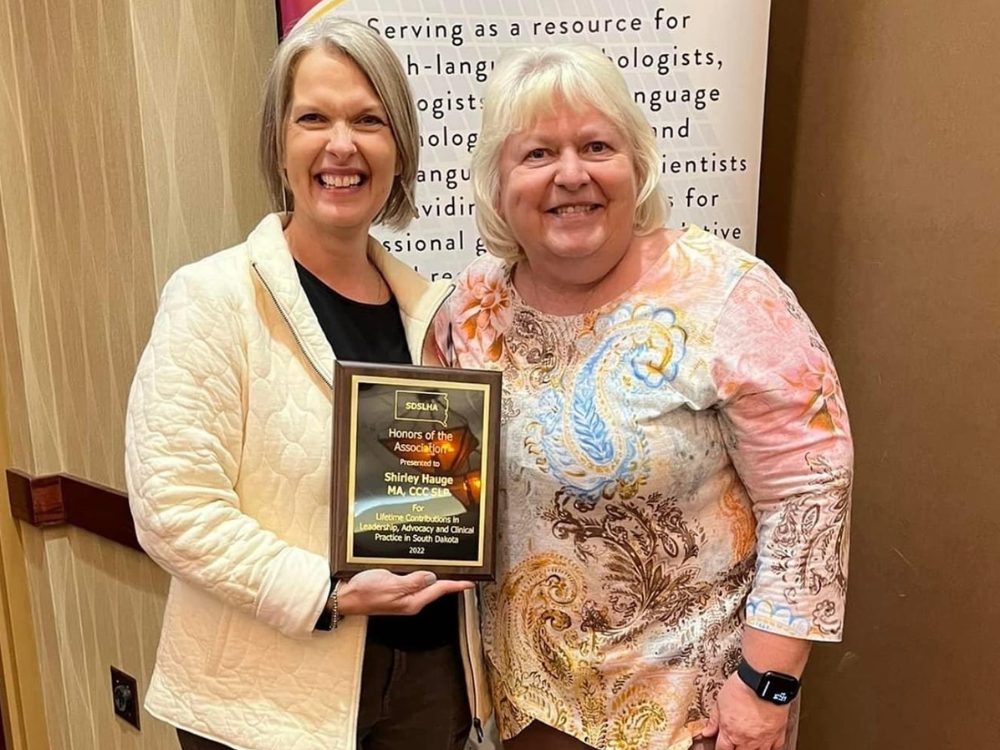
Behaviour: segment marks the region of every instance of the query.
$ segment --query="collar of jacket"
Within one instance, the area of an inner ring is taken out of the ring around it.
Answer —
[[[335,356],[300,283],[292,255],[283,234],[283,227],[289,214],[268,214],[247,238],[250,263],[292,330],[305,355],[327,383],[332,385],[332,367]],[[370,259],[384,277],[399,305],[408,346],[414,363],[425,362],[431,323],[435,314],[454,288],[452,284],[443,281],[429,282],[404,263],[392,257],[377,240],[369,237],[367,253]]]

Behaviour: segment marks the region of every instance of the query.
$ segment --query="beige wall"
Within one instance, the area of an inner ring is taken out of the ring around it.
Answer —
[[[0,702],[6,748],[42,748],[47,746],[40,673],[35,642],[28,583],[24,562],[24,551],[17,524],[11,516],[5,483],[0,482],[0,613],[0,686],[3,690]],[[0,467],[9,465],[10,455],[6,421],[2,418],[5,413],[4,389],[0,388]],[[0,290],[8,289],[0,277]]]
[[[37,652],[22,538],[17,522],[11,516],[5,483],[0,482],[0,657],[3,673],[3,690],[4,734],[9,747],[19,750],[47,748],[47,740],[41,677]],[[22,191],[5,176],[13,174],[11,154],[4,131],[0,136],[0,469],[12,464],[12,456],[18,455],[27,467],[32,461],[26,418],[24,378],[21,366],[19,336],[14,321],[14,299],[8,245],[7,203],[3,201],[5,187],[19,198]],[[17,113],[17,85],[13,78],[0,73],[0,127],[13,121]],[[0,33],[0,71],[10,71],[13,66],[13,50],[8,36]],[[0,14],[6,14],[7,7],[0,7]],[[0,24],[9,19],[0,15]],[[8,413],[16,419],[5,419]]]
[[[274,3],[257,0],[7,0],[0,7],[0,216],[0,389],[7,404],[3,462],[34,473],[69,472],[112,486],[123,487],[122,450],[123,413],[132,371],[147,336],[159,289],[177,265],[238,241],[267,208],[255,169],[255,127],[262,76],[275,45]],[[141,735],[115,719],[111,712],[109,666],[113,664],[138,677],[142,693],[152,665],[168,578],[140,554],[81,532],[18,528],[10,521],[4,496],[0,534],[5,582],[27,580],[21,594],[30,604],[49,736],[14,745],[35,750],[174,748],[176,743],[168,729],[145,714]],[[14,654],[30,665],[30,643]],[[5,682],[10,667],[4,651]]]
[[[809,669],[801,746],[805,750],[996,747],[1000,734],[996,689],[1000,682],[1000,654],[994,633],[1000,620],[1000,468],[1000,411],[996,394],[1000,376],[1000,146],[1000,100],[998,93],[1000,6],[995,0],[885,2],[881,0],[800,0],[774,3],[765,135],[759,254],[783,271],[833,350],[845,389],[857,442],[857,466],[847,636],[843,646],[817,648]]]

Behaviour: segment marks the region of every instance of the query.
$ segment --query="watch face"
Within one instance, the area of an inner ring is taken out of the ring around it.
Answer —
[[[758,690],[758,695],[762,698],[783,706],[792,701],[797,695],[799,688],[799,681],[790,676],[774,672],[766,672],[761,680]]]

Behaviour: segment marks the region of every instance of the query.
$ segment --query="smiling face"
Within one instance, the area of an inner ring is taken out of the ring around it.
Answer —
[[[542,116],[529,127],[507,138],[500,154],[501,183],[498,209],[533,268],[547,268],[557,273],[562,266],[578,278],[582,274],[600,278],[621,260],[633,239],[637,189],[634,159],[626,139],[610,120],[592,107],[574,111],[563,104],[557,104],[554,113]]]
[[[284,167],[288,185],[294,197],[294,223],[313,232],[354,240],[368,233],[372,221],[384,205],[389,195],[397,168],[397,150],[387,114],[366,76],[348,57],[315,48],[304,54],[297,65],[285,129]]]

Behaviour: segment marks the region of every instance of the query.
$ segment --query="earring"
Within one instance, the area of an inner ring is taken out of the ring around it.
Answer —
[[[281,169],[282,207],[283,213],[289,213],[288,202],[288,195],[289,191],[287,169]]]

